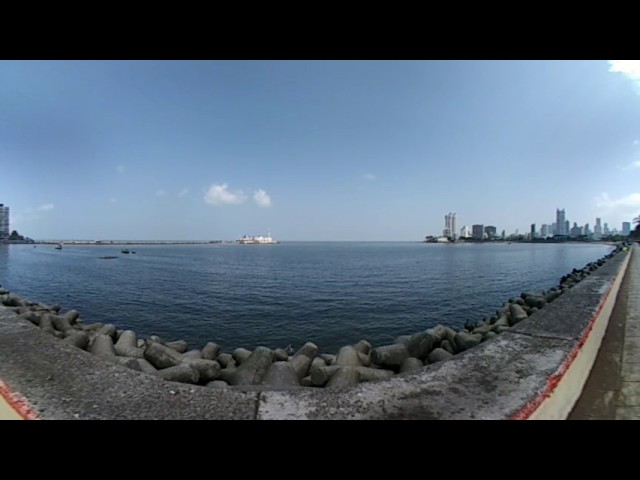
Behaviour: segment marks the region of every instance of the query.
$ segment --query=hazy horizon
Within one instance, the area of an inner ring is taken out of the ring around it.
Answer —
[[[0,61],[0,202],[11,208],[11,229],[37,240],[55,239],[155,241],[234,240],[243,235],[264,235],[269,231],[278,241],[421,241],[427,235],[442,235],[446,213],[456,212],[457,229],[475,224],[493,225],[508,234],[555,221],[556,208],[565,209],[568,221],[593,227],[597,216],[613,230],[640,214],[640,61]]]

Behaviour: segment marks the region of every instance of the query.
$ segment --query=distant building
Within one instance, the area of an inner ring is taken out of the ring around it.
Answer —
[[[558,234],[557,229],[557,225],[554,221],[552,224],[551,231],[551,235],[555,235]]]
[[[593,236],[594,240],[600,240],[602,236],[601,218],[596,218],[596,226],[595,224],[594,229]]]
[[[603,233],[605,236],[610,234],[611,233],[608,226],[608,223],[604,223]]]
[[[545,237],[549,236],[549,225],[545,224],[543,224],[541,225],[540,234],[542,238],[547,238]]]
[[[488,226],[484,227],[484,233],[486,234],[486,238],[490,240],[495,239],[497,235],[497,230],[495,226]]]
[[[501,233],[501,237],[503,241],[506,237],[506,233],[504,229],[503,229]]]
[[[531,226],[530,235],[531,239],[534,239],[536,236],[536,225],[534,222]]]
[[[2,204],[0,204],[0,239],[4,238],[8,238],[10,234],[9,213],[9,207]]]
[[[445,228],[443,231],[443,237],[449,237],[455,240],[456,234],[456,214],[451,212],[445,216]]]
[[[582,235],[582,228],[578,226],[576,222],[574,222],[573,226],[570,231],[570,236],[573,237],[578,237]]]
[[[462,227],[460,231],[460,237],[463,238],[470,238],[472,233],[470,229],[466,226],[466,225]]]
[[[568,235],[568,225],[564,222],[566,221],[565,216],[565,210],[557,209],[556,214],[556,230],[553,235]]]
[[[484,238],[484,226],[482,225],[472,225],[472,238],[476,240],[483,240]]]
[[[584,235],[588,237],[591,235],[590,227],[588,223],[584,225]]]
[[[631,227],[631,223],[629,222],[622,222],[622,235],[624,236],[628,236],[630,235]]]
[[[564,230],[564,235],[569,235],[570,233],[570,222],[567,220],[565,220]]]

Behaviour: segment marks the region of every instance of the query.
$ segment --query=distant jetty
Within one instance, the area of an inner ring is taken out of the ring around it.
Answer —
[[[65,240],[63,245],[94,245],[98,246],[131,245],[206,245],[211,244],[234,243],[236,242],[218,240],[204,241],[173,241],[169,240],[165,241],[145,241],[123,240],[99,240],[95,241],[81,240]],[[59,240],[44,240],[42,241],[36,241],[35,244],[52,245],[57,245],[61,243]]]

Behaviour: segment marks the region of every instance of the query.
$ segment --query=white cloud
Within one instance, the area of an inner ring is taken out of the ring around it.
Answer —
[[[122,165],[118,165],[116,168],[117,173],[121,174],[125,171],[125,167]]]
[[[366,173],[364,176],[365,179],[371,181],[375,179],[377,177],[373,174],[371,173]]]
[[[53,209],[54,209],[54,204],[48,203],[50,204],[44,204],[38,207],[37,210],[40,211],[49,211]]]
[[[618,166],[619,169],[624,171],[633,169],[640,168],[640,160],[638,160],[622,167]]]
[[[611,198],[608,193],[601,193],[595,200],[597,207],[600,207],[620,209],[639,208],[640,206],[640,193],[632,193],[626,196],[616,199]]]
[[[157,191],[156,192],[156,196],[160,197],[165,195],[165,191],[161,189]]]
[[[189,188],[184,188],[179,192],[178,197],[183,197],[189,193]]]
[[[639,93],[640,93],[640,60],[609,60],[609,71],[615,73],[621,73],[627,77],[635,83]]]
[[[222,184],[212,184],[206,192],[204,198],[205,202],[212,205],[235,204],[243,204],[247,197],[242,191],[230,192],[227,183]]]
[[[259,207],[270,207],[271,205],[271,199],[269,195],[264,190],[260,189],[256,191],[255,190],[254,197],[253,195],[254,200]]]

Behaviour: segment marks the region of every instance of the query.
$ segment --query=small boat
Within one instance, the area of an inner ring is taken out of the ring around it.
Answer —
[[[129,254],[131,252],[127,249],[123,249],[122,248],[121,253],[125,254]]]
[[[60,243],[55,247],[54,248],[58,250],[62,250],[62,245],[64,244]]]
[[[97,258],[101,259],[115,259],[119,257],[116,256],[102,256]]]

